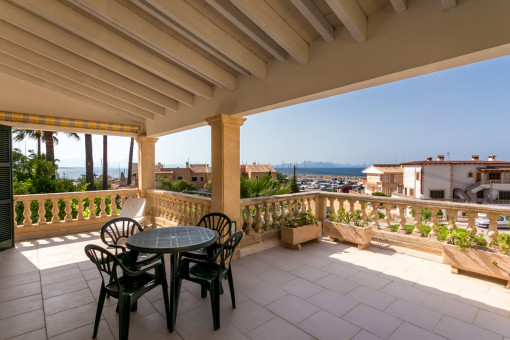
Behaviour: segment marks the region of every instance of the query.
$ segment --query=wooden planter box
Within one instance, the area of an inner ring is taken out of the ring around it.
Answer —
[[[358,249],[364,249],[368,247],[372,239],[372,228],[368,226],[362,228],[330,221],[324,221],[323,224],[324,234],[331,237],[329,238],[334,241],[338,240],[358,244]]]
[[[295,228],[290,228],[283,226],[281,228],[281,240],[285,243],[287,247],[300,250],[301,248],[301,243],[313,240],[320,242],[322,234],[322,223],[318,221],[318,225],[312,224],[299,227]]]
[[[507,288],[510,288],[510,275],[500,268],[510,271],[510,256],[506,255],[498,254],[476,249],[469,249],[463,250],[453,245],[447,244],[443,244],[442,248],[443,258],[443,263],[451,266],[451,272],[457,274],[459,269],[505,280],[507,283]],[[498,263],[498,267],[492,265],[493,260]]]

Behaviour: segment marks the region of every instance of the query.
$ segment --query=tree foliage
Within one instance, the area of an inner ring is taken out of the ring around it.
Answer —
[[[287,194],[291,192],[289,187],[283,183],[279,182],[277,179],[273,179],[271,175],[260,178],[253,178],[241,177],[240,188],[241,194],[241,198],[261,197],[268,196]]]
[[[174,182],[169,178],[161,178],[162,182],[162,188],[166,190],[178,192],[183,192],[193,190],[197,189],[195,183],[188,182],[184,180],[179,180]]]

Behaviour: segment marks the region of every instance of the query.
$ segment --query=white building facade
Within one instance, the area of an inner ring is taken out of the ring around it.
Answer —
[[[477,155],[473,156],[471,160],[465,161],[445,161],[444,156],[440,155],[434,162],[431,157],[424,161],[418,161],[401,163],[404,169],[404,194],[415,198],[428,199],[462,200],[470,202],[476,202],[501,203],[506,204],[510,203],[510,161],[497,161],[495,156],[491,155],[487,161],[481,161]]]

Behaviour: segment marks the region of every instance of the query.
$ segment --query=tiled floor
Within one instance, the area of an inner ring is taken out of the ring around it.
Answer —
[[[186,282],[181,293],[176,329],[172,334],[167,331],[163,311],[162,292],[157,288],[139,300],[138,311],[131,313],[130,339],[154,339],[357,339],[510,339],[510,292],[502,284],[468,276],[451,274],[449,267],[434,261],[423,259],[373,246],[363,251],[350,246],[323,241],[319,243],[305,244],[301,251],[276,248],[242,258],[233,264],[237,309],[232,309],[227,288],[221,299],[221,329],[214,333],[209,299],[201,299],[199,287]],[[91,339],[100,280],[97,270],[85,256],[83,249],[87,243],[101,244],[97,233],[93,233],[21,243],[17,247],[0,253],[0,339]],[[105,305],[97,339],[116,339],[118,332],[118,317],[115,311],[115,300],[111,299]]]

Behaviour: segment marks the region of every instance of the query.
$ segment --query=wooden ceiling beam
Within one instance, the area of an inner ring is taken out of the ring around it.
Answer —
[[[201,40],[206,42],[215,49],[259,79],[265,79],[267,70],[266,63],[242,44],[220,28],[186,2],[182,0],[174,0],[170,1],[162,0],[145,0],[160,11],[166,16],[191,33]]]
[[[367,26],[368,20],[361,8],[356,0],[325,0],[329,6],[351,34],[358,43],[366,42],[367,38]]]
[[[334,40],[335,36],[335,32],[333,27],[327,20],[324,16],[311,0],[290,0],[293,4],[299,11],[317,31],[322,37],[325,41],[330,42]]]

